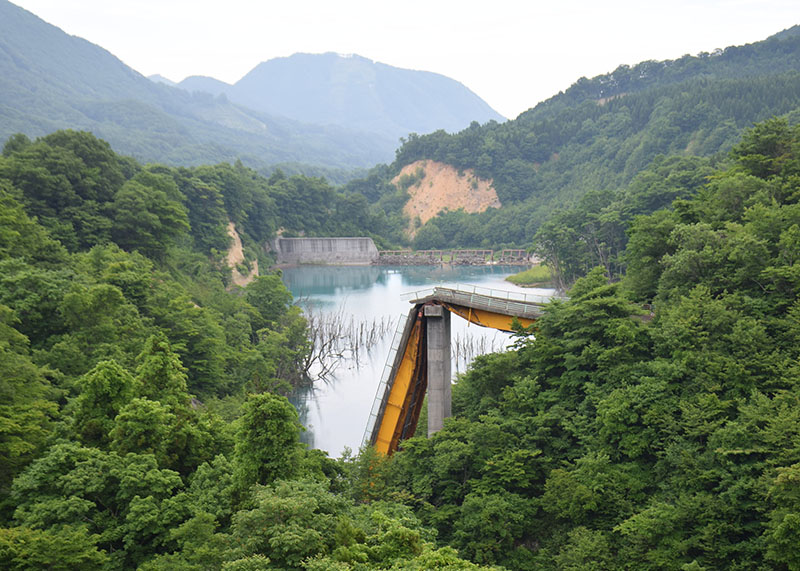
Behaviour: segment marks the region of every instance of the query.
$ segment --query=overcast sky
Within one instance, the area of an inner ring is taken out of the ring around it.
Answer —
[[[101,46],[144,75],[160,74],[176,82],[190,75],[207,75],[233,84],[261,61],[298,52],[356,54],[399,67],[437,72],[462,82],[509,119],[564,89],[582,76],[591,77],[611,71],[620,64],[634,64],[647,59],[667,59],[753,42],[800,23],[800,0],[553,0],[546,2],[539,0],[408,0],[389,2],[369,0],[11,0],[52,24]]]

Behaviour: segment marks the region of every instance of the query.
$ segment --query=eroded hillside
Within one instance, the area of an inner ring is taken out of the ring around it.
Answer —
[[[417,227],[417,218],[423,224],[443,210],[455,210],[462,209],[469,213],[482,212],[489,208],[499,208],[501,204],[491,180],[481,179],[470,168],[460,171],[448,164],[430,160],[420,160],[404,167],[392,182],[399,187],[406,187],[410,197],[404,208],[404,212],[410,220],[408,235],[413,238]]]

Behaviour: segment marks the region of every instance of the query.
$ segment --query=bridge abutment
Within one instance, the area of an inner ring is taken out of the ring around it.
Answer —
[[[450,348],[451,334],[451,319],[450,311],[440,305],[426,305],[423,310],[426,321],[427,367],[428,425],[428,436],[432,435],[443,427],[444,419],[451,416],[451,352]]]

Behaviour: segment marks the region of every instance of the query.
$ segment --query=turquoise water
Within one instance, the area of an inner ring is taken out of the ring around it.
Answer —
[[[283,279],[296,300],[318,325],[318,329],[343,331],[345,349],[334,350],[343,354],[341,359],[329,358],[326,365],[334,370],[315,381],[313,389],[295,397],[302,423],[306,426],[305,441],[314,447],[325,450],[332,456],[339,456],[346,447],[357,450],[361,444],[369,414],[399,318],[412,308],[402,295],[439,285],[452,286],[460,284],[551,296],[553,290],[520,288],[503,279],[521,269],[515,266],[303,266],[283,270]],[[452,323],[453,374],[463,373],[473,355],[504,349],[511,337],[506,333],[474,326],[454,316]],[[312,378],[322,371],[318,365]],[[326,336],[329,342],[335,333]]]

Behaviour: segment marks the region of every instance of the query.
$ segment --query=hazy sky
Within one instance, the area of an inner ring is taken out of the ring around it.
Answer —
[[[11,0],[50,23],[105,48],[145,76],[158,73],[177,82],[190,75],[207,75],[233,84],[261,61],[301,52],[320,53],[329,51],[358,54],[393,66],[437,72],[462,82],[509,119],[564,89],[582,76],[590,77],[611,71],[620,64],[634,64],[647,59],[667,59],[757,41],[800,22],[800,0],[574,0],[526,1],[496,0],[410,0],[387,2],[375,0]]]

